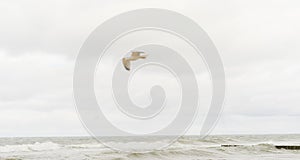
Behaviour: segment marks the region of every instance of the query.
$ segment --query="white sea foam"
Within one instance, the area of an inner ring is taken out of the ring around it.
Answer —
[[[94,139],[86,137],[42,138],[0,138],[0,160],[5,159],[26,159],[34,160],[47,159],[51,160],[62,159],[73,159],[77,160],[86,159],[125,160],[132,160],[175,159],[175,160],[180,159],[190,160],[195,159],[207,159],[216,160],[225,159],[244,160],[248,159],[261,160],[279,159],[283,160],[300,159],[300,150],[293,150],[277,149],[274,145],[300,145],[300,135],[283,135],[277,136],[271,135],[267,136],[263,136],[209,136],[204,139],[194,136],[181,138],[170,146],[162,150],[155,150],[144,153],[132,153],[116,151],[106,147]],[[122,146],[127,149],[140,147],[144,149],[147,148],[152,148],[156,146],[160,146],[160,143],[164,143],[168,139],[164,137],[159,138],[155,137],[150,137],[137,141],[137,138],[127,137],[124,138],[114,137],[106,139],[105,144]],[[238,145],[235,147],[222,147],[222,145],[229,144]]]
[[[8,145],[0,146],[0,153],[11,152],[23,152],[40,151],[55,150],[60,148],[60,145],[52,142],[45,142],[43,143],[37,142],[33,144],[28,144],[12,145]]]

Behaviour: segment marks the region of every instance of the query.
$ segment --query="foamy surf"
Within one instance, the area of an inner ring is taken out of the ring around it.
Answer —
[[[300,159],[300,150],[295,150],[279,149],[275,146],[284,145],[300,145],[300,135],[261,135],[259,136],[209,136],[204,139],[201,139],[196,136],[188,136],[180,138],[168,147],[162,150],[155,150],[144,153],[133,153],[121,152],[113,150],[100,143],[92,138],[86,137],[34,138],[0,138],[0,160],[17,159],[28,160],[32,160],[48,159],[52,160],[66,159],[79,160],[83,159],[92,160],[97,160],[101,159],[110,160],[144,160],[176,159],[195,160],[200,159],[221,160],[228,159],[232,160],[255,159],[263,160],[280,159],[285,160],[296,159]],[[106,143],[113,145],[121,145],[125,147],[140,146],[155,145],[165,141],[167,137],[147,137],[141,141],[134,141],[135,138],[110,137],[106,139]]]
[[[60,145],[52,142],[47,142],[39,143],[41,142],[37,142],[33,144],[28,144],[12,145],[8,145],[0,146],[0,153],[13,152],[25,152],[38,151],[42,151],[55,150],[60,149]]]

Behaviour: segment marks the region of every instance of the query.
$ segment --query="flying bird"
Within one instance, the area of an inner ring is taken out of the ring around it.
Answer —
[[[148,56],[145,54],[144,53],[144,52],[137,51],[133,51],[130,57],[126,57],[122,59],[123,65],[125,68],[125,69],[129,71],[130,69],[130,61],[135,61],[139,59],[144,59]]]

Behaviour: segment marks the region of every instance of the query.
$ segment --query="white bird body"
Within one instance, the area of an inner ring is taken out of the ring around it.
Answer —
[[[136,51],[132,52],[132,53],[130,57],[127,57],[122,59],[123,65],[125,68],[125,69],[129,71],[130,69],[130,61],[135,61],[139,59],[144,59],[148,56],[146,55],[142,55],[140,54],[145,52],[141,52]]]

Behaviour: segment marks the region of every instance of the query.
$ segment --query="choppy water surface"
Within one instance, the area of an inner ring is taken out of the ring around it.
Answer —
[[[128,153],[115,151],[106,147],[92,138],[86,137],[67,137],[27,138],[0,138],[0,160],[11,160],[44,159],[57,160],[61,159],[82,160],[80,159],[89,160],[138,160],[143,159],[148,160],[169,159],[200,160],[204,159],[221,160],[228,159],[232,160],[249,159],[257,159],[261,160],[265,159],[269,160],[278,159],[285,160],[296,159],[300,159],[300,150],[294,150],[276,149],[274,145],[300,145],[300,135],[270,135],[248,136],[209,136],[204,139],[201,139],[196,136],[189,136],[183,137],[164,150],[158,150],[145,153]],[[135,145],[135,138],[115,138],[107,138],[107,143],[122,143],[124,147]],[[143,141],[139,141],[138,144],[145,146],[164,141],[167,137],[146,137]],[[237,147],[222,147],[223,144],[237,144]]]

